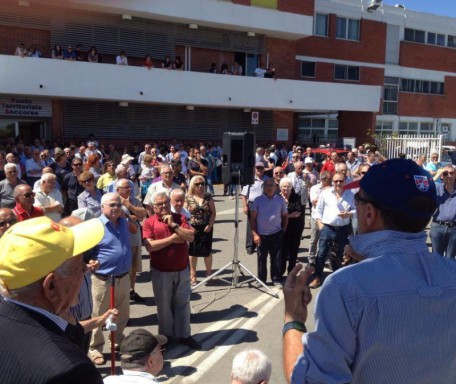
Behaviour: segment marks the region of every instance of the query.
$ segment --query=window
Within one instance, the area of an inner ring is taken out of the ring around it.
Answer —
[[[301,64],[301,76],[304,77],[315,77],[315,62],[313,62],[303,61]]]
[[[337,22],[336,37],[338,38],[352,40],[360,40],[360,34],[359,32],[360,28],[360,24],[359,20],[351,19],[347,18],[337,17]]]
[[[393,130],[393,122],[387,121],[377,121],[376,124],[375,132],[382,135],[391,135]]]
[[[444,82],[433,82],[425,80],[405,79],[400,79],[400,91],[403,92],[424,93],[437,94],[444,94]]]
[[[445,35],[429,32],[428,31],[427,38],[427,44],[445,46]]]
[[[421,43],[425,43],[425,38],[426,32],[424,31],[407,28],[405,28],[404,39],[404,40],[409,41]]]
[[[320,14],[316,13],[315,30],[315,35],[324,36],[328,36],[328,15]]]
[[[418,134],[418,123],[416,122],[400,122],[399,125],[399,134],[403,135],[404,134]]]
[[[432,124],[434,123],[427,123],[424,122],[420,123],[420,133],[423,134],[427,134],[432,133],[434,125]]]
[[[456,36],[454,36],[448,35],[448,41],[447,46],[450,47],[455,48],[456,46]]]
[[[336,65],[335,66],[334,78],[340,80],[344,80],[359,81],[359,68],[358,66]]]

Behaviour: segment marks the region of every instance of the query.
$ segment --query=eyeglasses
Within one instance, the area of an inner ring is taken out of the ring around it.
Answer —
[[[285,173],[282,171],[280,172],[276,172],[273,174],[278,175]]]
[[[111,203],[107,204],[104,204],[102,205],[107,206],[111,208],[119,208],[123,205],[120,203]]]
[[[452,176],[456,173],[454,172],[450,172],[446,171],[441,174],[445,177],[448,177],[449,175]]]
[[[195,183],[194,185],[198,187],[199,186],[204,186],[204,182],[199,182],[201,183]]]
[[[157,203],[156,203],[152,205],[158,208],[162,208],[167,206],[171,204],[170,203],[169,201],[165,201],[167,202]]]
[[[333,183],[344,183],[344,180],[333,180]]]
[[[28,199],[29,198],[34,197],[35,195],[35,193],[33,192],[29,192],[22,195],[22,196]]]
[[[16,223],[17,221],[17,219],[16,218],[12,218],[8,220],[1,220],[0,223],[0,227],[3,227],[7,225],[12,225]]]
[[[74,163],[73,166],[80,167],[78,166],[82,166],[82,163]]]

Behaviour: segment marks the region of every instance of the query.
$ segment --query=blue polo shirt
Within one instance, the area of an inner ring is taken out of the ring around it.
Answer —
[[[98,219],[102,222],[105,227],[104,235],[103,238],[98,245],[94,248],[93,252],[100,263],[100,267],[95,273],[106,275],[113,275],[118,276],[128,272],[130,270],[132,259],[130,241],[130,237],[127,219],[118,217],[118,224],[116,228],[114,227],[106,216],[102,214]]]
[[[443,183],[439,184],[436,184],[437,195],[438,207],[436,211],[433,216],[433,220],[449,222],[456,222],[456,190],[450,194],[445,188]]]
[[[288,211],[284,198],[280,195],[276,194],[271,198],[263,194],[253,200],[252,211],[256,211],[258,215],[256,220],[257,224],[257,233],[260,235],[270,235],[276,233],[282,229],[282,214]]]

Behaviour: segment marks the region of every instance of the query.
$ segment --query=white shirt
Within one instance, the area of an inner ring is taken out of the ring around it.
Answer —
[[[143,384],[159,383],[154,376],[147,372],[136,371],[128,370],[123,370],[123,375],[119,376],[108,376],[103,379],[104,384],[113,384],[134,383]]]
[[[128,65],[128,60],[126,56],[123,57],[119,55],[119,56],[116,57],[116,61],[117,65]]]
[[[340,198],[335,194],[334,187],[328,189],[323,191],[319,197],[315,212],[315,220],[321,219],[322,223],[333,226],[344,226],[350,224],[350,218],[341,218],[339,215],[340,212],[349,212],[354,215],[356,212],[354,202],[354,194],[349,190],[344,191],[344,192]]]
[[[60,191],[54,188],[50,193],[46,195],[42,190],[37,191],[35,197],[35,201],[34,206],[42,207],[44,208],[55,205],[57,203],[63,207],[63,202],[62,195]],[[45,216],[49,218],[55,222],[58,222],[61,218],[61,214],[57,212],[45,212]]]
[[[182,211],[178,214],[182,215],[188,220],[190,219],[191,215],[190,210],[189,212],[186,208],[182,207],[181,210]],[[171,212],[174,213],[179,213],[175,210],[174,206],[171,205]]]

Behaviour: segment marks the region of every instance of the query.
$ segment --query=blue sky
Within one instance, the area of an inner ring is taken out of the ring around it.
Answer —
[[[456,17],[456,0],[383,0],[383,4],[388,5],[402,4],[408,9],[415,11],[431,13],[444,16]]]

